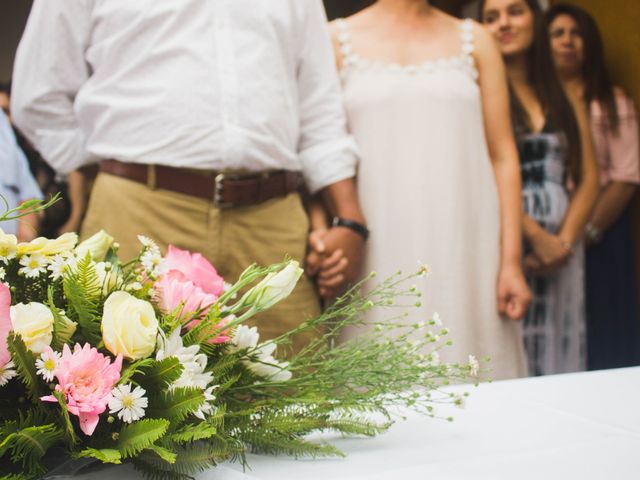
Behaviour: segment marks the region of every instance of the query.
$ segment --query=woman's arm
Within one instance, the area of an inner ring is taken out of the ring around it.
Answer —
[[[592,142],[588,117],[587,107],[579,96],[570,93],[568,97],[574,109],[579,129],[582,152],[582,156],[580,168],[581,179],[572,197],[564,219],[558,235],[567,244],[572,245],[580,239],[598,197],[599,189],[598,169]]]
[[[524,279],[521,266],[522,224],[521,219],[522,205],[521,178],[518,157],[510,117],[507,78],[501,56],[493,39],[484,29],[475,25],[475,56],[479,72],[479,84],[481,93],[485,132],[499,197],[501,224],[500,238],[501,242],[501,262],[498,283],[498,310],[512,318],[519,318],[523,316],[531,299],[531,295]]]

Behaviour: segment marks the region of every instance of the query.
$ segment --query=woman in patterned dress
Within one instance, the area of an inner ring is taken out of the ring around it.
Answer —
[[[524,337],[531,375],[541,375],[584,370],[586,366],[583,255],[581,236],[595,202],[598,190],[597,167],[592,148],[586,109],[580,100],[565,94],[553,67],[548,35],[544,28],[543,14],[536,0],[488,0],[481,2],[482,21],[495,37],[505,60],[511,91],[512,117],[519,149],[523,184],[524,232],[526,243],[525,269],[535,298],[524,320]]]

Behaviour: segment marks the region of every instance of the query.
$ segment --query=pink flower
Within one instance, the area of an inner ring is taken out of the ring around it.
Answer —
[[[122,363],[122,354],[112,363],[110,358],[100,353],[87,343],[82,347],[77,343],[72,354],[68,345],[64,345],[62,355],[54,372],[59,384],[55,386],[56,391],[63,392],[66,398],[68,412],[79,417],[81,430],[87,435],[92,435],[98,423],[100,414],[104,412],[111,397],[111,391],[119,379]],[[56,398],[52,395],[40,398],[42,401],[57,402]],[[52,349],[48,346],[44,353],[53,354]]]
[[[205,292],[219,297],[223,290],[224,286],[224,282],[223,277],[219,276],[215,268],[200,253],[192,254],[189,252],[170,245],[167,254],[164,258],[164,266],[167,271],[177,271],[181,273],[190,281]]]
[[[188,279],[185,275],[178,271],[172,270],[165,274],[161,275],[154,285],[157,295],[158,304],[164,313],[171,313],[182,306],[178,313],[178,317],[184,320],[188,317],[196,313],[198,317],[202,317],[205,312],[218,298],[216,295],[208,293]]]
[[[0,368],[7,364],[11,359],[8,349],[7,340],[8,335],[12,328],[12,323],[10,317],[11,296],[9,287],[5,284],[0,282]]]
[[[188,279],[180,271],[172,270],[167,273],[162,275],[154,285],[157,295],[156,299],[161,310],[165,313],[172,313],[178,311],[177,315],[183,323],[188,320],[194,317],[186,326],[187,329],[191,329],[198,325],[209,309],[218,298],[215,294],[208,293]],[[209,341],[212,343],[224,343],[230,339],[222,332]],[[220,322],[215,328],[220,331],[226,324],[226,322]]]

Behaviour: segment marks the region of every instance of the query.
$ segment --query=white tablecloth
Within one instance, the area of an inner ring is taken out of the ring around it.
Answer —
[[[386,434],[374,438],[354,439],[324,436],[348,455],[343,459],[294,460],[290,458],[248,455],[251,470],[244,472],[239,465],[225,465],[198,475],[197,480],[333,480],[354,479],[369,480],[456,479],[528,480],[559,479],[602,480],[640,479],[640,367],[634,368],[498,382],[466,388],[471,394],[464,409],[443,406],[439,413],[456,416],[453,423],[425,418],[409,412],[406,421],[399,420]],[[90,478],[124,478],[123,472],[116,469],[93,474]],[[137,478],[128,468],[129,478]]]

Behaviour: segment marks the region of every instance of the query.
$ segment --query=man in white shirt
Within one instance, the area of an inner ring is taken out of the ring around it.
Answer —
[[[17,143],[16,138],[8,118],[4,111],[0,109],[0,214],[17,207],[25,201],[35,199],[42,199],[43,196],[37,183],[30,171],[27,159]],[[0,228],[4,233],[16,235],[19,241],[29,241],[37,236],[38,228],[38,214],[34,213],[15,220],[8,220],[0,223]]]
[[[168,243],[204,253],[230,282],[251,262],[266,264],[281,260],[285,254],[303,262],[308,226],[297,189],[300,177],[312,194],[319,193],[331,214],[346,220],[327,233],[326,245],[344,250],[354,273],[360,258],[363,219],[354,187],[356,148],[347,132],[322,0],[133,0],[35,0],[16,58],[12,109],[16,124],[55,168],[65,173],[94,161],[101,165],[81,234],[86,236],[103,227],[118,239],[124,258],[137,252],[136,235],[142,233],[157,239],[165,247]],[[304,279],[290,299],[259,324],[267,336],[276,336],[318,310],[318,303],[309,279]]]

